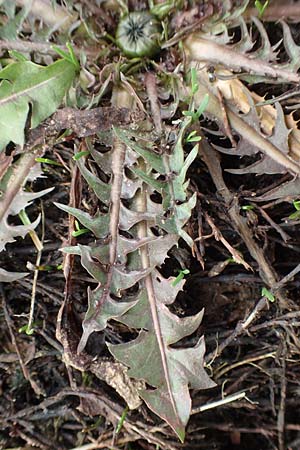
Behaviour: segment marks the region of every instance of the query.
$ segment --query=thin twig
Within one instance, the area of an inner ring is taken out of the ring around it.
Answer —
[[[30,374],[23,360],[23,358],[20,352],[18,344],[14,334],[12,322],[10,317],[6,303],[5,297],[3,292],[2,291],[3,297],[2,303],[4,314],[5,320],[9,331],[12,343],[18,356],[19,362],[25,379],[28,380],[32,388],[36,394],[36,395],[40,396],[41,395],[46,395],[43,391],[33,379],[32,379]]]
[[[45,43],[41,43],[33,42],[22,40],[23,41],[15,40],[11,41],[7,40],[0,40],[0,51],[5,50],[16,50],[20,52],[26,53],[30,52],[36,52],[46,54],[57,55],[57,52],[53,49],[51,44]],[[62,45],[56,45],[59,49],[67,51],[67,47]],[[72,47],[75,52],[80,50]]]
[[[228,209],[228,214],[234,227],[242,238],[251,255],[258,263],[260,275],[265,283],[270,287],[274,286],[278,277],[274,270],[270,265],[265,257],[263,250],[258,245],[252,236],[252,233],[244,219],[240,214],[240,210],[237,198],[231,193],[224,182],[218,153],[211,147],[202,133],[202,140],[199,147],[199,152],[203,157],[215,185],[219,193],[223,198]]]
[[[241,392],[239,393],[234,394],[224,397],[223,399],[212,402],[199,407],[193,408],[191,414],[196,414],[204,411],[222,406],[226,404],[234,402],[241,399],[246,398],[246,394],[245,392]]]
[[[256,318],[261,310],[265,308],[268,303],[267,299],[263,296],[258,302],[255,307],[252,311],[244,321],[239,321],[236,326],[234,330],[222,343],[217,346],[216,350],[207,355],[205,359],[208,364],[212,360],[221,355],[225,348],[229,346],[239,335],[243,333]]]
[[[34,272],[33,282],[32,284],[31,301],[30,305],[29,318],[27,328],[27,333],[28,331],[29,333],[32,328],[34,317],[35,300],[36,296],[36,290],[39,273],[39,267],[41,260],[42,255],[43,247],[37,252],[36,262],[36,266]],[[44,239],[45,235],[45,225],[44,227],[45,221],[44,210],[42,206],[42,228],[41,245],[43,246]]]
[[[292,238],[279,226],[279,225],[275,223],[271,217],[270,217],[264,209],[258,206],[255,207],[260,211],[261,214],[270,225],[279,233],[282,238],[284,242],[286,242]]]
[[[299,83],[300,79],[299,74],[280,68],[280,66],[271,65],[267,62],[262,60],[252,58],[242,53],[238,52],[233,48],[223,45],[217,43],[212,40],[202,38],[193,34],[185,40],[184,47],[192,61],[207,61],[213,64],[218,64],[222,63],[223,66],[238,71],[246,71],[252,74],[260,75],[266,77],[277,80],[283,80],[292,83]]]
[[[264,12],[263,19],[265,21],[277,22],[279,20],[283,19],[287,20],[288,19],[294,21],[299,21],[300,13],[300,6],[298,2],[292,3],[289,4],[286,0],[283,0],[282,4],[275,2],[273,6],[271,1]],[[255,7],[251,7],[246,9],[243,15],[244,18],[249,20],[253,15],[254,17],[259,15],[259,10]]]
[[[279,450],[286,450],[284,435],[285,425],[285,420],[286,398],[287,387],[286,372],[286,356],[287,352],[286,337],[285,335],[282,336],[283,348],[283,354],[281,358],[282,369],[281,378],[280,401],[280,403],[277,418],[278,442],[278,446]]]

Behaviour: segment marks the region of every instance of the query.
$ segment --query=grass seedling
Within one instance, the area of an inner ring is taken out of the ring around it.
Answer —
[[[256,0],[255,2],[255,6],[258,11],[260,19],[262,17],[269,3],[269,0],[266,0],[264,4],[261,3],[260,0]]]
[[[76,161],[85,156],[88,156],[90,152],[88,151],[82,151],[78,152],[71,158]]]
[[[209,100],[209,95],[207,94],[204,96],[201,103],[196,111],[194,111],[194,96],[197,92],[199,88],[197,73],[197,72],[196,68],[192,67],[190,72],[191,86],[191,98],[189,108],[189,110],[185,111],[183,111],[183,115],[186,116],[191,117],[193,122],[194,122],[198,121],[201,115],[202,115],[206,108],[208,104]]]
[[[34,332],[34,327],[35,323],[33,323],[33,325],[32,323],[30,327],[29,324],[27,324],[19,328],[18,331],[20,333],[24,333],[24,332],[29,336],[33,334]]]
[[[186,138],[186,143],[190,143],[197,142],[201,141],[201,136],[198,136],[196,133],[198,132],[195,130],[191,132],[190,132],[188,136]]]
[[[75,226],[76,230],[72,232],[72,236],[75,237],[77,237],[84,234],[89,232],[89,230],[85,228],[80,228],[80,225],[78,221],[76,219],[75,222]]]
[[[199,88],[199,86],[197,76],[197,72],[195,68],[193,68],[195,67],[191,68],[191,88],[192,96],[194,96],[197,92]]]
[[[38,157],[35,160],[36,162],[52,165],[63,167],[61,163],[58,163],[58,162],[48,158]]]
[[[250,211],[254,209],[254,205],[252,205],[248,204],[250,205],[245,205],[240,208],[245,211]]]
[[[71,63],[75,66],[76,70],[79,71],[80,69],[80,64],[70,43],[71,42],[67,42],[66,45],[68,52],[67,52],[59,47],[53,45],[52,48],[57,54],[67,61]]]
[[[129,410],[128,406],[126,406],[117,425],[115,432],[116,435],[121,431],[124,421],[127,415]]]
[[[191,117],[193,122],[197,122],[205,110],[208,104],[209,100],[209,95],[207,94],[205,94],[197,110],[195,111],[194,112],[193,102],[192,105],[188,111],[183,111],[183,115],[186,116]]]

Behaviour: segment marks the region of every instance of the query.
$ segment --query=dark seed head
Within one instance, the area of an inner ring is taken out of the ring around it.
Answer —
[[[160,25],[156,18],[151,13],[144,11],[146,12],[133,12],[121,19],[117,29],[116,36],[117,44],[126,55],[132,57],[152,56],[159,50],[158,41],[160,33]]]

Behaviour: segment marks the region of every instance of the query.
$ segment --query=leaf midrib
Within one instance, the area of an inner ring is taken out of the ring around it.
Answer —
[[[29,96],[29,93],[39,89],[45,85],[46,85],[51,82],[54,81],[64,74],[65,70],[65,69],[47,79],[41,82],[23,90],[22,90],[10,95],[10,96],[3,99],[0,99],[0,107],[3,106],[8,103],[13,102],[19,99],[20,98]]]

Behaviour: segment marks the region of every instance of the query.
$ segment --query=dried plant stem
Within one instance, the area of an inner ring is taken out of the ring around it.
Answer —
[[[12,321],[11,320],[4,295],[2,291],[3,297],[2,306],[3,308],[5,320],[9,331],[12,343],[15,348],[24,377],[30,384],[35,393],[39,396],[42,395],[46,395],[45,394],[38,384],[33,380],[24,361],[20,351],[19,348],[13,329]]]
[[[239,117],[228,107],[227,109],[227,113],[230,125],[234,129],[253,146],[259,148],[264,153],[281,165],[287,168],[292,174],[300,174],[300,164],[298,163],[282,152],[263,136]],[[199,72],[199,89],[195,96],[196,107],[200,104],[205,94],[209,94],[209,102],[206,109],[206,113],[211,115],[222,123],[223,119],[223,115],[221,107],[216,97],[213,92],[212,86],[209,86],[203,73]]]
[[[283,80],[292,83],[299,83],[300,79],[299,75],[290,71],[279,68],[281,67],[272,66],[267,62],[257,59],[252,59],[241,53],[235,51],[228,46],[221,45],[207,39],[202,38],[193,34],[185,40],[184,47],[191,61],[195,61],[208,62],[214,64],[220,64],[233,70],[240,71],[246,71],[250,73],[278,80]]]
[[[228,208],[228,213],[235,229],[239,233],[246,245],[251,255],[258,262],[260,275],[265,283],[270,287],[274,286],[277,280],[277,275],[271,267],[264,255],[263,251],[252,237],[252,233],[247,224],[240,215],[240,209],[237,200],[229,190],[226,185],[223,179],[222,172],[217,152],[207,143],[204,136],[198,149],[208,167],[210,173],[214,183],[218,191],[223,198]]]
[[[221,378],[224,375],[228,372],[234,369],[234,368],[242,366],[246,364],[251,364],[257,361],[259,361],[264,360],[268,358],[272,358],[275,359],[276,357],[276,353],[274,350],[273,352],[269,352],[258,356],[254,356],[254,357],[239,361],[231,365],[225,367],[216,373],[215,374],[215,379]]]
[[[39,272],[39,268],[38,267],[40,264],[41,259],[42,255],[43,245],[45,233],[45,229],[44,224],[45,223],[44,212],[43,207],[42,210],[42,227],[41,246],[42,246],[38,251],[36,259],[36,267],[34,271],[33,282],[32,286],[31,299],[29,318],[27,328],[27,332],[29,332],[32,328],[34,317],[35,300],[36,296],[36,291]]]
[[[37,42],[23,41],[18,41],[0,40],[0,51],[5,50],[15,50],[26,53],[31,52],[37,52],[45,54],[50,54],[57,55],[57,52],[53,49],[51,44]],[[67,47],[62,45],[56,45],[59,49],[67,51]],[[80,52],[78,51],[80,50],[73,47],[74,51]]]
[[[195,414],[211,409],[216,408],[223,405],[234,402],[241,399],[246,398],[246,393],[244,392],[240,392],[224,397],[223,399],[212,402],[199,407],[193,408],[191,414]]]
[[[281,359],[281,379],[280,400],[278,413],[277,418],[278,442],[278,446],[279,450],[286,450],[285,439],[285,419],[287,387],[286,370],[287,348],[287,338],[286,334],[282,336],[283,353]]]
[[[300,16],[300,6],[299,2],[289,4],[284,0],[283,0],[281,5],[276,2],[273,6],[271,1],[264,12],[263,20],[268,21],[275,22],[282,19],[288,19],[294,21],[298,21]],[[246,20],[259,15],[258,9],[254,7],[245,9],[243,16]]]

